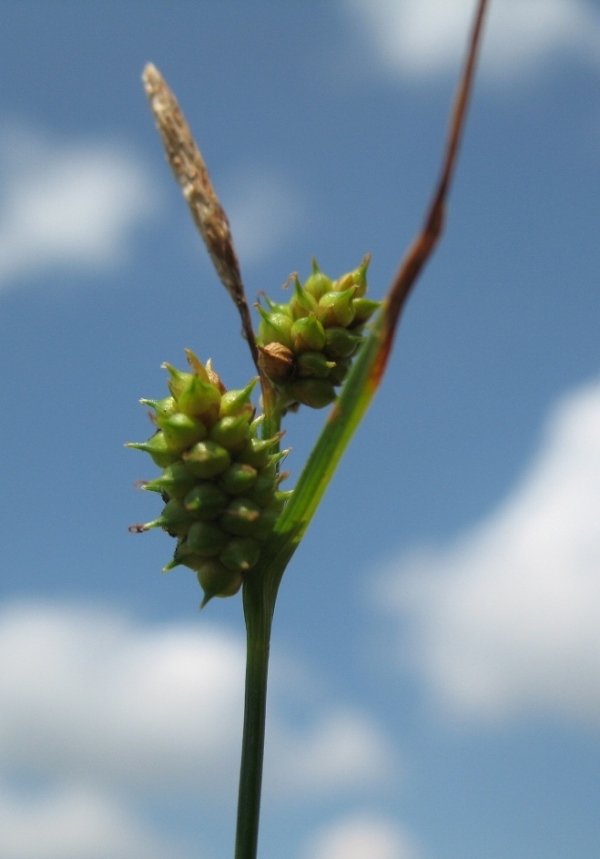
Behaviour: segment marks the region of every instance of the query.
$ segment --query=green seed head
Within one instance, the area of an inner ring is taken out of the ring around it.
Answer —
[[[145,484],[144,488],[161,494],[165,504],[162,514],[154,521],[129,529],[138,532],[160,527],[178,540],[173,559],[164,567],[165,571],[184,566],[196,571],[205,593],[203,605],[214,596],[227,596],[239,591],[245,573],[257,564],[262,545],[272,532],[281,493],[277,488],[284,475],[278,474],[278,464],[285,454],[277,452],[281,433],[268,440],[256,438],[263,418],[257,417],[250,397],[258,379],[254,379],[243,389],[228,392],[209,362],[204,367],[194,353],[187,351],[191,372],[182,372],[168,364],[170,396],[162,400],[144,400],[144,404],[153,408],[158,431],[147,442],[128,445],[148,452],[163,471],[159,477]],[[289,331],[292,325],[292,317],[286,317]]]

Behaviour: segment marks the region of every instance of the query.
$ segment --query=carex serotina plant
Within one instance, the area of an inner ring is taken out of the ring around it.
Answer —
[[[162,472],[143,487],[161,495],[165,507],[154,521],[130,527],[135,533],[159,526],[176,540],[174,552],[164,571],[181,566],[195,571],[203,592],[202,608],[212,597],[229,597],[242,590],[247,636],[246,686],[235,859],[256,859],[257,852],[271,624],[280,581],[310,522],[343,453],[382,379],[405,301],[442,233],[445,205],[455,167],[488,0],[479,0],[464,66],[456,94],[440,176],[421,231],[408,250],[383,302],[367,297],[368,253],[355,269],[331,279],[315,262],[304,284],[293,274],[290,300],[283,304],[263,295],[257,332],[253,327],[228,221],[215,193],[204,162],[176,100],[158,70],[149,64],[144,71],[144,85],[169,161],[220,278],[237,307],[257,374],[242,390],[228,390],[209,360],[204,365],[191,350],[186,350],[188,368],[184,372],[166,363],[168,393],[163,398],[140,401],[152,409],[155,431],[148,441],[128,445],[147,452]],[[334,406],[293,490],[280,489],[287,475],[280,467],[287,451],[280,451],[282,418],[302,407],[319,408]],[[260,382],[260,414],[251,399]]]

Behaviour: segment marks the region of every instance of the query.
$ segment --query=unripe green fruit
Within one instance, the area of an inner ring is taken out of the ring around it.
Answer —
[[[337,360],[334,367],[330,372],[328,377],[330,382],[335,386],[341,385],[345,379],[351,366],[352,362],[350,358],[343,358]]]
[[[187,510],[194,514],[194,517],[199,520],[212,520],[217,518],[226,508],[229,502],[230,498],[228,493],[217,485],[208,481],[203,481],[198,483],[188,491],[184,498],[184,505]]]
[[[179,410],[190,416],[200,418],[210,424],[217,416],[219,411],[221,396],[214,386],[193,375],[191,380],[183,388],[177,399],[177,405]]]
[[[312,273],[304,283],[304,289],[318,301],[325,293],[331,291],[333,284],[330,278],[325,275],[319,268],[317,262],[313,259],[312,264],[313,268]]]
[[[160,400],[145,399],[143,398],[139,400],[141,404],[149,406],[155,410],[157,420],[161,417],[166,417],[173,414],[177,409],[175,398],[171,396]]]
[[[194,377],[192,373],[184,372],[180,371],[167,362],[164,362],[162,366],[167,369],[170,375],[170,378],[167,383],[173,397],[177,400],[180,395]]]
[[[198,555],[202,557],[212,557],[216,556],[225,549],[229,542],[228,536],[216,523],[207,521],[196,521],[191,524],[187,533],[187,538],[185,542],[182,546],[192,554]]]
[[[328,379],[297,379],[289,384],[288,389],[292,397],[298,402],[316,409],[324,408],[335,400],[336,394],[333,384]]]
[[[248,498],[240,497],[232,501],[219,519],[220,526],[228,533],[236,536],[245,537],[253,535],[256,524],[261,514],[261,508],[257,503]]]
[[[250,400],[251,395],[258,381],[258,377],[255,377],[244,389],[227,391],[221,395],[219,415],[220,418],[231,416],[248,415],[250,420],[254,418],[255,409]]]
[[[218,420],[213,426],[210,431],[210,439],[223,447],[231,453],[239,452],[244,448],[250,437],[249,421],[250,415],[246,413],[239,416],[226,416]]]
[[[177,455],[172,452],[169,448],[163,434],[160,430],[146,442],[142,443],[129,443],[125,446],[135,449],[144,451],[149,453],[155,464],[163,468],[171,464],[177,459]]]
[[[179,459],[165,468],[161,477],[147,483],[144,487],[145,490],[164,492],[171,498],[183,499],[192,488],[197,481],[195,477],[191,474]]]
[[[285,314],[276,312],[268,313],[259,307],[262,318],[259,328],[258,337],[260,344],[264,346],[273,343],[280,343],[292,349],[292,341],[290,333],[292,325],[292,319]]]
[[[257,562],[260,555],[260,543],[251,537],[234,537],[228,543],[226,547],[219,555],[219,559],[226,568],[234,572],[242,573],[251,569]]]
[[[178,540],[173,559],[164,568],[165,572],[181,565],[195,570],[205,593],[203,605],[213,596],[228,596],[240,589],[244,573],[257,564],[263,542],[269,538],[282,507],[279,485],[285,475],[278,474],[278,464],[287,452],[277,453],[281,433],[269,439],[256,438],[263,418],[254,418],[255,409],[250,399],[256,378],[245,389],[228,392],[209,362],[204,367],[195,355],[187,351],[188,361],[193,372],[185,374],[168,364],[170,396],[162,400],[145,400],[155,411],[159,430],[146,442],[128,446],[147,451],[164,471],[160,477],[146,484],[145,488],[162,494],[165,506],[158,519],[143,525],[131,526],[134,533],[160,527]],[[291,317],[286,317],[291,328]]]
[[[353,305],[355,312],[353,323],[353,326],[360,325],[360,326],[364,325],[381,306],[381,302],[361,297],[353,299]]]
[[[175,453],[180,453],[195,443],[206,438],[207,434],[207,430],[202,421],[180,412],[164,417],[159,418],[157,422],[162,430],[166,444],[169,450]]]
[[[228,494],[233,496],[245,494],[253,488],[257,480],[258,472],[255,468],[245,463],[233,462],[219,478],[219,484]],[[271,487],[273,482],[271,477],[270,479]]]
[[[332,359],[347,358],[351,357],[357,350],[363,339],[360,335],[353,333],[342,327],[332,327],[327,329],[326,334],[326,343],[324,349],[325,354]]]
[[[305,352],[298,356],[296,364],[296,375],[300,378],[328,378],[332,369],[335,367],[335,362],[328,361],[326,356],[321,352]]]
[[[228,451],[216,442],[209,439],[197,443],[188,451],[183,454],[183,460],[190,473],[202,480],[205,480],[216,477],[226,470],[231,463],[231,457]]]
[[[303,289],[298,279],[295,279],[294,294],[290,301],[289,305],[291,313],[293,319],[298,320],[312,314],[316,314],[318,303],[312,295]]]
[[[238,455],[236,461],[250,465],[257,469],[262,469],[268,466],[275,439],[266,440],[262,439],[250,438],[246,446]]]
[[[155,527],[162,527],[172,536],[182,536],[186,534],[193,519],[180,500],[176,499],[171,499],[167,503],[158,519],[144,526],[146,530]]]
[[[233,572],[225,567],[221,562],[216,559],[210,559],[198,565],[197,574],[198,581],[204,592],[204,596],[200,608],[204,608],[208,601],[214,597],[227,597],[235,595],[240,589],[243,582],[243,576],[241,572],[237,571]]]
[[[353,321],[355,314],[353,303],[355,292],[355,286],[349,288],[341,292],[331,292],[327,293],[320,299],[318,309],[318,316],[324,327],[337,326],[345,328],[349,326]]]
[[[324,328],[320,321],[314,316],[306,316],[295,321],[292,326],[290,331],[293,343],[294,353],[297,355],[303,352],[310,351],[319,351],[323,349],[326,341],[326,333]]]

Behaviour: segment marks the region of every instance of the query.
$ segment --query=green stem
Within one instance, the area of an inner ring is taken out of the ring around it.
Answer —
[[[244,609],[247,631],[247,654],[244,721],[239,790],[235,859],[256,859],[258,838],[263,762],[268,670],[271,627],[276,594],[266,589],[264,577],[250,575],[244,585]]]

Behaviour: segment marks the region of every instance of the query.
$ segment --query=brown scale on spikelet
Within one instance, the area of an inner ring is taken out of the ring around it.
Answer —
[[[267,440],[256,437],[262,418],[257,418],[250,399],[257,378],[242,390],[227,391],[208,361],[205,367],[189,349],[186,353],[191,372],[182,372],[168,364],[170,396],[160,400],[140,400],[153,409],[157,432],[145,443],[130,443],[129,447],[146,451],[163,471],[161,476],[145,484],[144,488],[161,494],[166,506],[157,520],[129,529],[138,532],[160,526],[178,541],[174,556],[164,571],[183,565],[195,571],[204,592],[203,606],[214,596],[231,596],[239,590],[245,573],[257,564],[263,542],[268,538],[289,494],[278,490],[284,475],[278,473],[278,464],[287,452],[277,453],[281,433]]]
[[[315,408],[325,407],[335,399],[337,386],[341,385],[362,342],[364,326],[382,303],[365,298],[367,289],[366,274],[371,255],[366,255],[358,268],[333,281],[321,271],[314,259],[312,273],[302,286],[297,276],[293,276],[294,292],[288,304],[277,304],[265,297],[267,309],[257,306],[261,317],[257,338],[261,368],[274,384],[282,399],[284,408],[291,408],[300,403]]]

